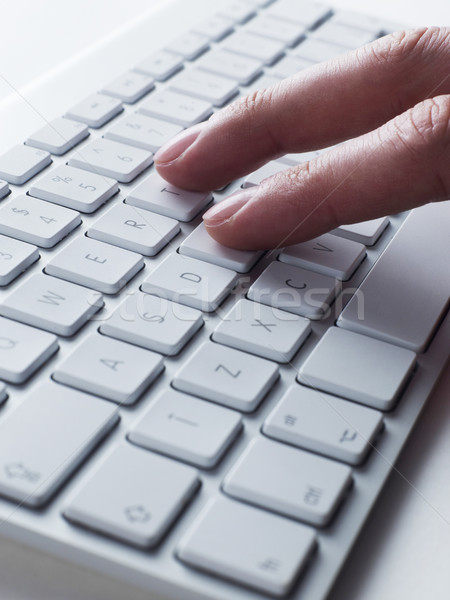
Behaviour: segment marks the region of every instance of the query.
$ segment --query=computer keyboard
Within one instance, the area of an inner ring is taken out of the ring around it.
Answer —
[[[239,187],[250,187],[282,169],[316,157],[321,151],[286,155],[222,189],[206,193],[186,192],[162,180],[152,165],[154,152],[173,136],[236,98],[379,37],[393,26],[353,13],[335,12],[321,3],[287,0],[237,0],[217,7],[217,13],[147,57],[78,103],[0,157],[0,533],[138,585],[166,598],[322,600],[326,597],[449,355],[449,202],[338,229],[303,244],[265,253],[225,249],[210,238],[201,222],[201,213]]]

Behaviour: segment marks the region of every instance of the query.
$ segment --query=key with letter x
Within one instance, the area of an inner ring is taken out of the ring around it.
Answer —
[[[240,300],[223,319],[212,335],[214,341],[279,362],[289,362],[300,346],[309,334],[311,329],[309,320],[303,317],[264,305],[246,300]]]

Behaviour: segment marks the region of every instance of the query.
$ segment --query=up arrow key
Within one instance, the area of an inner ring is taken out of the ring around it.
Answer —
[[[299,267],[305,268],[341,280],[346,280],[350,278],[365,256],[365,247],[361,244],[329,234],[326,234],[312,240],[285,248],[279,257],[280,261]]]

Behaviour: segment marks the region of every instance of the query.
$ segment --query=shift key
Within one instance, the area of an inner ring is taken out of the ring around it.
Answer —
[[[449,231],[450,215],[450,201],[427,205],[412,212],[406,219],[404,223],[340,316],[337,322],[338,326],[407,348],[416,352],[424,352],[436,328],[448,307],[450,294],[450,235]]]

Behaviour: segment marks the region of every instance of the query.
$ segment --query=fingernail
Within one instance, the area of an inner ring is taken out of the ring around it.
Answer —
[[[170,163],[179,158],[181,154],[185,152],[195,141],[203,129],[207,122],[202,122],[187,129],[181,132],[160,148],[154,156],[155,163],[164,164]]]
[[[249,202],[254,195],[254,191],[247,191],[238,192],[210,208],[203,216],[203,220],[208,227],[216,227],[224,224],[230,220],[239,210]]]

